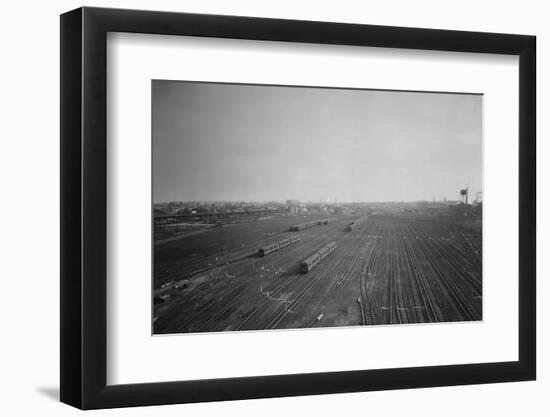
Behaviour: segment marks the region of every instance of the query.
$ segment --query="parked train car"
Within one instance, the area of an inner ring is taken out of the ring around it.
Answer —
[[[281,249],[294,243],[300,240],[300,237],[296,236],[290,238],[282,240],[278,242],[263,247],[258,250],[258,256],[261,257],[265,256],[271,253]]]
[[[279,242],[279,249],[281,249],[300,240],[300,237],[296,236],[293,236],[293,237],[283,240]]]
[[[301,225],[295,225],[291,226],[290,231],[299,231],[307,229],[318,225],[322,223],[318,222],[310,222],[312,223],[308,223]]]
[[[279,244],[278,242],[263,247],[258,250],[258,256],[262,257],[268,254],[276,251],[279,250]]]
[[[309,272],[312,268],[333,251],[336,247],[336,242],[332,241],[309,257],[300,264],[300,272],[305,273]]]

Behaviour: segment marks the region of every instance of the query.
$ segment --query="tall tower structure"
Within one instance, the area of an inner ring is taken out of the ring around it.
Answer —
[[[466,205],[468,204],[468,187],[464,188],[466,189],[461,189],[460,192],[462,202]]]

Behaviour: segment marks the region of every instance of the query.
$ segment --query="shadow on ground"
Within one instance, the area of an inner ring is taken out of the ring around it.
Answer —
[[[59,389],[60,388],[51,386],[49,387],[37,387],[36,390],[39,393],[53,401],[59,401],[59,396],[60,394]]]

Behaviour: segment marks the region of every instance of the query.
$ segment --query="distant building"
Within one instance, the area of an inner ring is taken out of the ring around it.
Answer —
[[[292,199],[288,200],[286,200],[286,204],[288,207],[291,214],[299,214],[301,211],[301,205],[300,200]]]
[[[474,202],[475,204],[479,204],[482,203],[483,199],[482,197],[482,193],[483,192],[479,191],[477,192],[476,193],[476,197]]]

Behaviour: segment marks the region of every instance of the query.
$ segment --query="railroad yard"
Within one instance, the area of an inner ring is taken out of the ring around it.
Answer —
[[[255,330],[482,320],[482,248],[481,233],[449,223],[407,215],[403,216],[343,216],[332,218],[281,216],[251,222],[212,227],[154,245],[154,304],[153,317],[155,334],[244,330]]]

